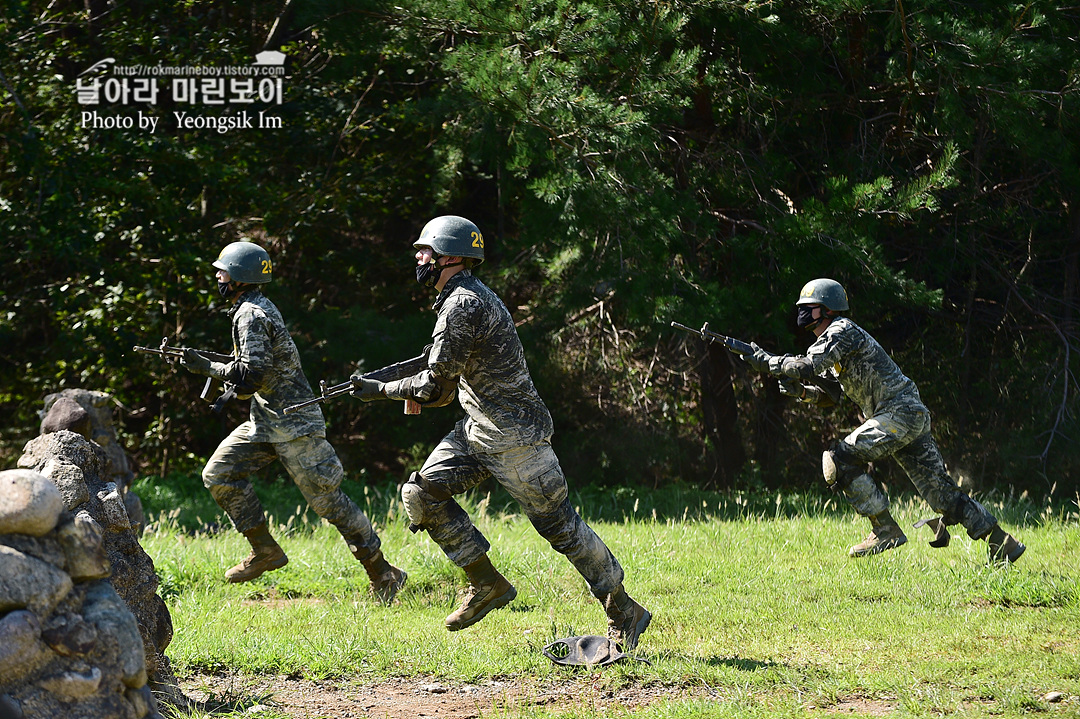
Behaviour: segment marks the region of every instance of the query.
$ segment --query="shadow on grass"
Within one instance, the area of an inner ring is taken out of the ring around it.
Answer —
[[[776,662],[765,660],[765,661],[739,657],[731,657],[713,656],[704,661],[708,666],[717,667],[729,667],[741,671],[753,672],[763,669],[785,666]]]
[[[735,656],[725,656],[715,655],[708,657],[696,656],[670,651],[642,654],[653,664],[664,662],[678,662],[701,663],[711,667],[728,667],[739,671],[752,672],[764,669],[787,667],[787,665],[776,661],[755,659]]]

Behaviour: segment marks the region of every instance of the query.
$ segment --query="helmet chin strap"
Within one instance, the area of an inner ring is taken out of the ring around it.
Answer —
[[[424,265],[418,265],[416,271],[416,278],[418,283],[425,287],[434,288],[439,282],[444,271],[447,269],[466,264],[463,258],[457,262],[439,266],[438,261],[442,256],[434,256],[434,260]]]
[[[229,300],[234,299],[242,290],[245,285],[230,279],[230,282],[218,282],[218,289],[219,293],[224,299]]]
[[[820,315],[816,318],[813,318],[813,308],[802,304],[798,309],[797,320],[798,327],[811,333],[824,322],[831,321],[832,316],[829,310],[822,305],[818,305],[821,311]]]

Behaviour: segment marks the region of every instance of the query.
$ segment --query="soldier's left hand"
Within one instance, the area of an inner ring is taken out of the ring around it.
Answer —
[[[750,365],[757,372],[769,372],[769,360],[773,355],[765,351],[755,343],[751,342],[750,346],[754,350],[752,354],[742,355],[742,359]]]
[[[350,394],[359,399],[366,402],[383,399],[387,399],[384,388],[384,383],[379,381],[365,378],[360,375],[353,375],[350,379],[354,387]]]
[[[211,361],[192,348],[184,348],[184,353],[180,360],[180,366],[195,374],[209,376],[211,371]]]
[[[804,395],[805,389],[802,384],[798,380],[785,376],[781,376],[778,382],[779,388],[781,394],[799,399]]]

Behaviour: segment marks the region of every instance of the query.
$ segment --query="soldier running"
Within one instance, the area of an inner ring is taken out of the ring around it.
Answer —
[[[449,632],[475,624],[493,610],[508,605],[518,594],[512,584],[494,568],[487,554],[490,545],[453,497],[494,476],[524,509],[535,529],[574,565],[604,609],[609,619],[608,636],[625,651],[632,650],[651,621],[651,614],[628,595],[623,586],[623,569],[604,543],[582,519],[569,501],[566,481],[550,442],[554,427],[550,414],[533,385],[512,317],[500,298],[471,272],[484,258],[484,240],[475,223],[457,216],[442,216],[429,221],[415,244],[417,282],[439,292],[433,307],[437,313],[428,368],[412,377],[387,384],[355,377],[362,385],[353,394],[365,401],[381,399],[414,400],[425,406],[444,406],[457,397],[467,414],[430,454],[420,471],[413,473],[401,492],[412,531],[425,530],[451,560],[464,570],[470,586],[462,604],[444,620]]]
[[[287,556],[270,533],[262,506],[248,478],[278,458],[316,513],[336,527],[369,576],[374,595],[388,604],[405,584],[407,573],[387,563],[380,548],[380,540],[364,512],[339,488],[345,472],[335,450],[325,438],[325,420],[317,404],[284,416],[282,409],[314,396],[301,367],[299,354],[277,307],[259,289],[272,279],[272,264],[267,251],[252,242],[234,242],[224,247],[214,264],[220,295],[230,302],[234,360],[228,363],[212,362],[193,350],[186,350],[180,364],[190,371],[235,384],[240,399],[250,398],[250,417],[223,440],[205,466],[201,477],[214,499],[252,546],[251,554],[226,572],[228,582],[246,582],[287,564]]]
[[[931,417],[916,387],[870,334],[841,313],[849,310],[847,294],[841,285],[832,279],[815,279],[804,286],[797,301],[798,327],[811,331],[817,338],[804,355],[771,355],[753,343],[754,353],[742,357],[757,370],[780,377],[781,392],[805,403],[829,406],[834,403],[827,393],[804,382],[815,375],[838,379],[844,393],[858,405],[865,422],[823,454],[823,472],[827,486],[842,493],[858,513],[870,520],[872,529],[866,540],[849,548],[850,557],[864,557],[903,545],[908,539],[889,511],[889,499],[868,474],[868,463],[891,455],[906,473],[922,496],[942,518],[916,523],[916,527],[929,523],[936,533],[932,546],[946,546],[949,537],[946,526],[961,524],[973,540],[987,539],[991,562],[1016,562],[1026,547],[1002,529],[985,507],[965,494],[947,473],[942,456],[931,434]]]

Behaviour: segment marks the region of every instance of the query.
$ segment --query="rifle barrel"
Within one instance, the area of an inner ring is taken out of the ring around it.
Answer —
[[[728,350],[741,355],[753,353],[753,348],[748,344],[737,339],[711,331],[708,327],[708,322],[699,330],[687,326],[675,321],[671,321],[671,326],[699,336],[704,340],[711,342],[714,341],[720,341]]]
[[[157,354],[164,354],[171,353],[166,351],[159,348],[154,348],[141,346],[135,345],[137,346],[133,346],[133,351],[144,353]],[[167,348],[167,350],[171,350],[174,348]]]
[[[372,379],[384,382],[396,381],[416,374],[426,368],[428,355],[432,346],[428,344],[424,349],[421,355],[361,374],[364,379]],[[356,386],[351,379],[331,387],[322,386],[320,395],[312,399],[284,408],[283,413],[289,414],[305,407],[331,399],[352,391]]]
[[[671,321],[670,326],[695,334],[700,334],[700,331],[680,323],[676,321]]]
[[[321,396],[293,405],[289,406],[283,409],[283,414],[287,415],[306,407],[320,402],[326,397]]]
[[[165,346],[158,348],[137,346],[133,346],[133,351],[140,353],[151,354],[167,358],[182,358],[184,355],[184,348],[169,346]],[[195,352],[212,361],[227,363],[233,361],[234,356],[205,350],[194,349]]]
[[[289,414],[309,406],[320,403],[326,400],[334,398],[351,391],[353,387],[351,380],[347,381],[323,390],[321,394],[313,398],[297,404],[286,407],[282,410],[283,414]]]

